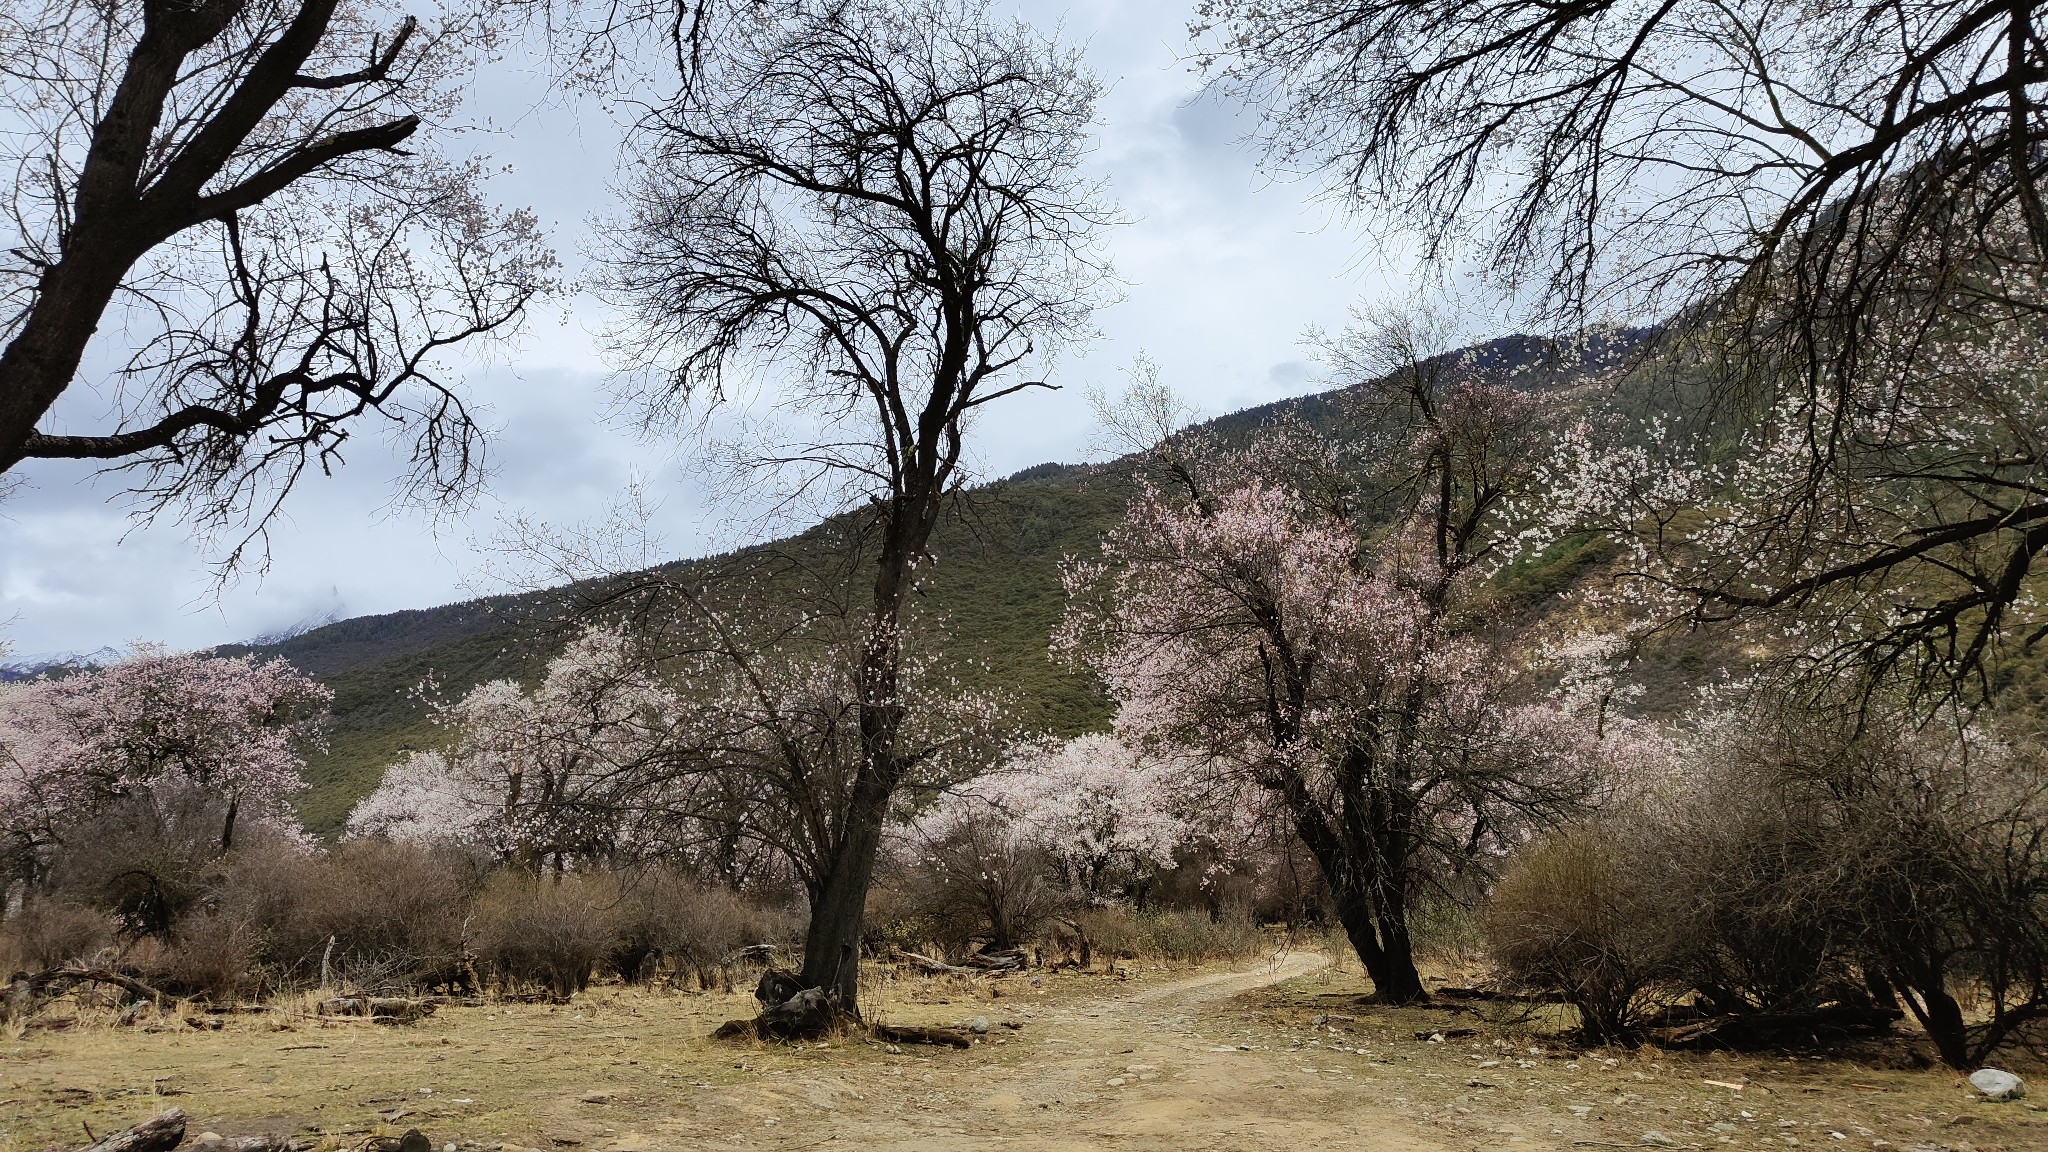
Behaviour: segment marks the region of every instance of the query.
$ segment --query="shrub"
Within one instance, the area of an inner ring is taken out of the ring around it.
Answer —
[[[201,904],[216,881],[220,831],[227,807],[225,800],[195,787],[163,787],[123,797],[67,830],[63,849],[54,857],[45,892],[65,901],[99,908],[113,914],[125,935],[170,938],[179,920]]]
[[[331,853],[316,855],[282,845],[237,852],[227,865],[218,902],[260,932],[260,957],[279,985],[305,985],[326,978],[363,991],[400,990],[462,981],[464,923],[483,874],[479,862],[461,852],[369,839],[346,842]]]
[[[503,985],[514,988],[539,985],[561,999],[586,989],[598,964],[614,952],[620,939],[624,909],[619,882],[610,875],[571,873],[538,878],[509,868],[493,875],[475,903],[474,937],[477,956]]]
[[[259,966],[259,932],[244,919],[216,911],[206,911],[183,919],[173,939],[143,951],[145,978],[163,992],[173,995],[204,997],[218,1002],[258,995],[265,989]]]
[[[674,972],[694,972],[702,988],[729,981],[725,971],[738,952],[755,945],[785,946],[800,936],[801,923],[789,910],[760,904],[722,885],[708,884],[686,873],[669,869],[651,869],[623,879],[619,941],[610,959],[613,969],[629,981],[645,974],[656,961],[665,962]]]
[[[1069,894],[1054,876],[1052,857],[999,809],[974,797],[956,797],[912,828],[902,852],[911,858],[904,871],[903,890],[917,918],[929,924],[936,939],[953,951],[962,951],[973,940],[983,940],[998,948],[1010,948],[1034,937],[1045,923],[1070,903]]]
[[[1200,909],[1171,909],[1145,914],[1139,917],[1142,953],[1173,963],[1196,964],[1211,960],[1237,959],[1260,954],[1269,947],[1270,941],[1245,908],[1229,908],[1214,914]]]
[[[1524,854],[1501,879],[1478,921],[1495,964],[1510,981],[1526,987],[1558,990],[1579,1012],[1584,1033],[1595,1040],[1631,1043],[1669,965],[1666,928],[1622,841],[1607,827],[1595,824],[1555,834]]]
[[[1204,909],[1166,909],[1137,913],[1120,906],[1091,908],[1076,914],[1069,922],[1079,929],[1089,949],[1096,955],[1113,958],[1151,958],[1178,964],[1193,964],[1222,959],[1236,959],[1263,953],[1272,943],[1245,907],[1231,907],[1214,914]]]
[[[68,963],[87,961],[114,941],[114,923],[106,914],[96,909],[52,900],[31,900],[0,929],[0,974],[48,969]]]

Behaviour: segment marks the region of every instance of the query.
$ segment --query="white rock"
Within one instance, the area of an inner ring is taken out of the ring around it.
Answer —
[[[1677,1147],[1677,1141],[1659,1131],[1652,1130],[1643,1133],[1639,1139],[1641,1143],[1648,1146],[1663,1147]]]
[[[987,1016],[977,1016],[966,1021],[965,1026],[968,1031],[977,1035],[984,1035],[989,1032],[991,1026]]]
[[[2017,1099],[2026,1096],[2026,1084],[2019,1076],[1994,1068],[1983,1068],[1971,1074],[1968,1080],[1971,1086],[1990,1100],[2000,1101]]]

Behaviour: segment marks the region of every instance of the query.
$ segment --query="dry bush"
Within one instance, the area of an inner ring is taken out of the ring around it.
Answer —
[[[1170,909],[1145,914],[1139,917],[1142,953],[1173,963],[1194,964],[1212,960],[1237,959],[1261,954],[1270,948],[1271,941],[1245,908],[1231,907],[1213,913],[1200,909]]]
[[[1583,1031],[1593,1040],[1631,1043],[1670,968],[1670,933],[1622,840],[1606,826],[1588,825],[1553,835],[1522,855],[1501,879],[1478,921],[1495,965],[1510,982],[1527,988],[1558,991],[1579,1011]]]
[[[1801,1011],[1833,999],[1856,981],[1841,903],[1848,899],[1832,850],[1808,800],[1721,754],[1705,757],[1675,796],[1655,813],[1643,816],[1639,835],[1658,837],[1662,850],[1638,867],[1652,867],[1661,905],[1684,913],[1674,919],[1670,943],[1674,980],[1699,992],[1717,1011],[1742,1014]]]
[[[618,879],[604,874],[571,873],[540,877],[507,868],[493,875],[475,903],[474,940],[477,956],[500,983],[511,988],[541,986],[561,999],[586,989],[598,965],[618,948],[625,908]]]
[[[938,926],[927,914],[921,902],[912,892],[900,867],[889,862],[884,873],[869,890],[864,910],[862,944],[864,952],[873,955],[887,955],[894,951],[923,951],[930,947],[943,952]]]
[[[2029,1042],[2048,1017],[2048,754],[2037,742],[1999,732],[1991,720],[1905,714],[1862,700],[1777,706],[1723,725],[1700,743],[1706,765],[1662,824],[1677,841],[1665,889],[1668,906],[1686,910],[1670,933],[1681,976],[1718,1005],[1736,1011],[1795,1009],[1826,1003],[1903,1002],[1951,1066],[1973,1067],[2002,1045]]]
[[[693,973],[702,987],[722,986],[730,982],[728,967],[741,950],[760,944],[783,948],[801,939],[802,918],[788,908],[764,904],[721,885],[708,884],[687,873],[670,869],[652,869],[624,878],[618,944],[609,960],[620,976],[631,981],[647,973],[655,963],[665,963],[674,973]]]
[[[259,962],[260,934],[254,926],[237,916],[211,910],[184,917],[171,940],[154,939],[128,957],[149,983],[169,995],[201,997],[215,1001],[231,1001],[261,994],[266,989]]]
[[[1144,930],[1137,913],[1121,904],[1088,908],[1076,912],[1069,921],[1079,930],[1085,949],[1095,957],[1106,959],[1136,959],[1145,941]]]
[[[1054,876],[1051,857],[1040,847],[1017,833],[1008,817],[990,805],[965,802],[944,817],[918,826],[902,849],[901,888],[915,919],[928,925],[932,938],[957,955],[979,940],[997,948],[1011,948],[1033,938],[1049,921],[1073,903],[1068,892]]]
[[[1271,937],[1258,925],[1247,908],[1232,906],[1213,913],[1204,909],[1168,909],[1136,912],[1119,905],[1085,909],[1067,921],[1079,928],[1094,955],[1107,958],[1145,958],[1190,965],[1214,960],[1235,959],[1262,954],[1272,947]]]
[[[125,935],[170,938],[179,920],[203,903],[217,880],[221,830],[227,810],[226,799],[200,789],[162,787],[126,796],[66,830],[62,850],[55,855],[43,890],[46,896],[103,909],[115,916]]]
[[[35,900],[27,903],[0,928],[0,974],[43,970],[68,963],[88,961],[113,942],[115,925],[107,914],[91,907],[51,900]]]
[[[337,983],[365,991],[395,991],[461,981],[464,925],[483,871],[475,859],[458,852],[372,839],[346,842],[331,853],[311,854],[286,845],[238,851],[226,866],[218,903],[256,928],[261,936],[260,955],[275,985],[307,986],[326,976]]]
[[[1415,952],[1418,957],[1452,968],[1466,968],[1483,959],[1486,953],[1486,940],[1470,907],[1465,902],[1432,892],[1412,901],[1408,912],[1408,924]]]

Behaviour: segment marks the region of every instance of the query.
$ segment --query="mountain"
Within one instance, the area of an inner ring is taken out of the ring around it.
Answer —
[[[37,654],[0,663],[0,682],[31,679],[39,676],[57,675],[99,667],[122,658],[122,652],[109,646],[88,653],[70,652]]]
[[[932,573],[922,590],[923,609],[944,616],[950,655],[983,685],[1009,694],[1024,725],[1053,735],[1072,735],[1106,726],[1112,710],[1092,682],[1050,659],[1047,644],[1065,606],[1058,571],[1063,558],[1090,554],[1128,499],[1123,468],[1047,463],[964,493],[934,536]],[[563,588],[338,621],[272,642],[227,646],[219,652],[283,656],[336,693],[329,748],[310,757],[300,815],[316,835],[337,832],[354,804],[376,785],[385,767],[411,749],[429,747],[438,739],[423,693],[454,696],[485,680],[506,677],[531,682],[571,627],[577,589]],[[1530,336],[1508,336],[1454,354],[1486,369],[1513,373],[1529,389],[1572,389],[1605,379],[1643,343],[1645,332],[1623,332],[1601,339],[1568,364],[1554,361],[1545,342]],[[1588,541],[1572,541],[1517,564],[1501,577],[1502,592],[1525,610],[1535,610],[1604,558],[1605,551]],[[1333,424],[1345,394],[1340,390],[1285,400],[1219,417],[1209,425],[1218,435],[1233,439],[1284,413],[1324,427]],[[761,548],[800,550],[826,535],[823,526]],[[677,562],[672,570],[733,560],[729,556]]]

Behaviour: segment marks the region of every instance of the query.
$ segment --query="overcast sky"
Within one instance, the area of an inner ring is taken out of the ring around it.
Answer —
[[[681,458],[688,446],[648,444],[604,418],[605,365],[594,337],[606,317],[597,303],[578,299],[543,312],[510,362],[471,372],[467,385],[495,428],[492,484],[473,510],[438,518],[388,507],[396,462],[366,442],[337,476],[307,480],[272,531],[272,565],[215,592],[209,552],[174,523],[140,529],[129,523],[118,480],[94,480],[88,467],[43,463],[26,467],[27,486],[0,504],[0,635],[19,657],[155,640],[192,648],[270,633],[309,620],[436,605],[491,589],[475,548],[513,514],[566,524],[597,517],[635,474],[660,502],[658,524],[669,555],[686,556],[747,542],[757,525],[708,506]],[[1313,390],[1318,385],[1301,340],[1309,326],[1340,327],[1352,305],[1411,292],[1410,271],[1354,230],[1309,184],[1272,180],[1240,142],[1250,121],[1217,100],[1203,97],[1183,58],[1189,4],[1170,0],[1097,1],[1081,7],[1027,2],[1018,11],[1040,25],[1062,23],[1108,86],[1095,163],[1130,221],[1107,237],[1124,298],[1098,315],[1101,339],[1062,358],[1052,378],[1063,391],[1016,396],[974,430],[977,471],[993,478],[1041,461],[1081,459],[1092,434],[1084,389],[1117,386],[1135,356],[1148,353],[1175,388],[1214,414]],[[592,216],[607,210],[619,129],[598,108],[545,101],[542,77],[515,64],[495,69],[475,92],[484,149],[509,169],[492,186],[500,201],[535,207],[573,271]]]

